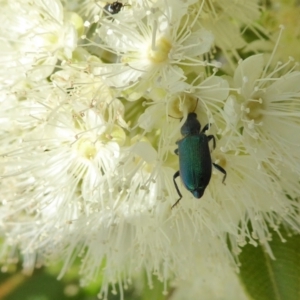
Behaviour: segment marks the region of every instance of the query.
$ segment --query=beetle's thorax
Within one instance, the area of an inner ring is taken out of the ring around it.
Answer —
[[[197,119],[197,114],[193,112],[194,113],[189,113],[185,122],[181,128],[181,134],[184,136],[199,134],[201,127],[200,123]]]

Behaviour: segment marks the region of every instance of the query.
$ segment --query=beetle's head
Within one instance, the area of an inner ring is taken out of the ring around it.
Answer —
[[[193,112],[191,113],[189,113],[185,122],[181,128],[181,134],[184,136],[190,135],[197,134],[200,132],[201,127],[200,123],[197,118],[197,114]]]
[[[193,189],[192,193],[194,197],[198,199],[202,197],[204,193],[205,188],[198,188],[194,190]]]

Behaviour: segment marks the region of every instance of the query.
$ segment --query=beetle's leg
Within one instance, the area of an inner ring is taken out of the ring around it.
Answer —
[[[173,176],[173,181],[178,194],[180,198],[172,205],[171,209],[173,209],[179,202],[182,198],[182,194],[180,193],[179,189],[175,180],[180,174],[180,173],[178,170]]]
[[[174,150],[174,152],[177,156],[178,155],[178,148]]]
[[[217,148],[216,147],[216,141],[214,135],[209,135],[207,136],[208,140],[208,143],[212,138],[213,142],[213,149]]]
[[[212,124],[209,123],[205,125],[201,132],[204,133],[210,128]]]
[[[213,166],[222,173],[224,174],[223,178],[222,183],[225,184],[225,180],[227,175],[227,172],[222,167],[217,164],[213,163]]]

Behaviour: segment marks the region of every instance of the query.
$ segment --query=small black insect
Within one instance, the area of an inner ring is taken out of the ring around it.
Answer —
[[[104,6],[104,10],[110,14],[115,14],[119,13],[123,6],[126,6],[123,3],[116,1],[112,3],[108,3]]]
[[[211,135],[206,136],[205,132],[210,128],[210,124],[207,124],[201,131],[201,125],[197,118],[197,114],[193,112],[188,114],[187,118],[181,129],[182,139],[176,142],[178,148],[174,151],[179,157],[179,171],[176,172],[173,177],[173,181],[178,194],[180,198],[175,203],[172,208],[176,206],[182,198],[182,194],[180,192],[175,179],[180,176],[183,184],[193,195],[194,197],[199,199],[203,196],[205,189],[209,183],[212,172],[212,165],[217,169],[224,174],[222,182],[224,183],[227,175],[226,171],[220,166],[212,162],[208,142],[213,139],[213,150],[216,146],[215,136]]]

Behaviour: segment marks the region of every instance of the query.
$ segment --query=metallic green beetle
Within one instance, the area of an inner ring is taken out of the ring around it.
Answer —
[[[213,139],[213,150],[216,146],[215,136],[211,135],[206,136],[205,132],[210,128],[210,124],[207,124],[200,133],[201,127],[200,123],[197,119],[197,114],[193,112],[188,114],[187,118],[181,129],[182,139],[176,142],[179,148],[174,151],[179,157],[179,171],[176,172],[173,177],[173,181],[178,194],[180,198],[175,203],[172,208],[176,206],[182,198],[182,194],[180,192],[175,180],[179,175],[183,183],[187,190],[191,192],[195,198],[200,198],[203,196],[205,189],[209,183],[212,171],[212,165],[217,169],[224,174],[222,182],[224,183],[227,175],[226,171],[220,166],[212,162],[208,142]]]

